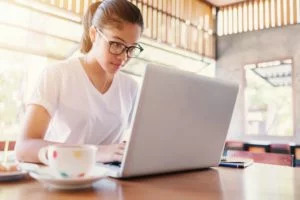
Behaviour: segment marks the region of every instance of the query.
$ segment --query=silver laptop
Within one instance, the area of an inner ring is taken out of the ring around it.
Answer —
[[[111,177],[130,177],[164,173],[212,167],[219,164],[236,99],[238,90],[238,86],[234,84],[198,75],[191,73],[150,64],[147,66],[142,87],[137,105],[131,134],[120,166],[104,165],[108,172]]]

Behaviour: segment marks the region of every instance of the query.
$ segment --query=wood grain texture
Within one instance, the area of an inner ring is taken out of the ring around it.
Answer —
[[[300,186],[300,168],[294,168],[290,167],[261,164],[254,164],[244,169],[224,168],[215,168],[172,174],[146,177],[122,180],[111,179],[109,178],[98,181],[92,189],[73,191],[57,191],[44,188],[43,185],[29,178],[27,180],[15,182],[0,182],[1,194],[1,199],[19,200],[24,199],[39,199],[56,200],[60,199],[67,200],[83,200],[87,199],[92,200],[96,199],[115,200],[142,200],[164,199],[181,200],[183,199],[196,200],[208,199],[213,200],[226,199],[230,200],[251,199],[300,199],[300,192],[298,189]]]

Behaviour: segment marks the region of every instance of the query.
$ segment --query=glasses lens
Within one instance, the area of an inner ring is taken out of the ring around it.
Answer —
[[[110,52],[113,54],[117,54],[117,55],[122,53],[123,51],[124,53],[125,48],[126,48],[124,44],[117,42],[110,42]]]
[[[128,52],[128,56],[131,57],[136,57],[141,53],[142,49],[138,47],[136,47],[132,46],[134,47],[129,47]]]

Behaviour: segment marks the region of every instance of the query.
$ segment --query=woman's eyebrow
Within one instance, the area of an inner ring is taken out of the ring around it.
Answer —
[[[121,40],[123,43],[127,44],[127,42],[123,39],[117,36],[113,36],[114,40],[115,39]],[[134,43],[131,45],[137,45],[139,43]]]
[[[113,36],[113,38],[123,41],[125,43],[127,42],[121,38],[117,36]]]

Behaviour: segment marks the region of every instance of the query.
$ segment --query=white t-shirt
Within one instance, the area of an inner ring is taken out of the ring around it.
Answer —
[[[102,94],[96,89],[90,81],[83,67],[80,62],[79,58],[73,58],[59,63],[53,66],[46,67],[36,88],[30,100],[27,104],[35,104],[43,106],[47,110],[51,116],[51,120],[44,139],[49,141],[76,144],[110,144],[120,142],[123,133],[129,126],[131,122],[131,118],[138,89],[137,83],[130,77],[122,72],[117,72],[109,89],[106,93]]]

